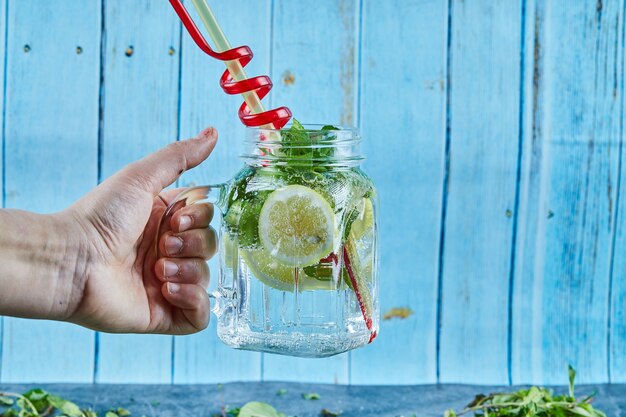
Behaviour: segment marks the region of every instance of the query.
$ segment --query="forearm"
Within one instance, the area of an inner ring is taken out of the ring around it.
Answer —
[[[70,221],[60,214],[44,215],[16,210],[0,210],[0,315],[7,315],[30,318],[65,319],[73,311],[78,295],[74,278],[79,264],[77,257],[80,252],[78,245],[70,239]]]

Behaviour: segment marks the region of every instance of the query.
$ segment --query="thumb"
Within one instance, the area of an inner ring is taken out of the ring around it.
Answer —
[[[205,129],[194,138],[182,141],[174,142],[163,148],[130,165],[120,173],[124,176],[128,176],[138,181],[143,188],[155,195],[174,182],[184,172],[198,165],[206,159],[214,149],[217,139],[217,129],[210,127]]]

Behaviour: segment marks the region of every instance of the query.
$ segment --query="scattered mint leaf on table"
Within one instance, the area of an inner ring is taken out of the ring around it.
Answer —
[[[281,389],[277,390],[276,395],[282,396],[283,395],[287,394],[288,390],[283,388],[284,389]]]
[[[121,417],[126,417],[131,415],[131,413],[129,410],[119,407],[117,409],[117,414]]]
[[[240,408],[226,408],[221,415],[214,415],[217,417],[222,417],[225,415],[229,417],[286,417],[284,413],[279,412],[270,405],[266,403],[253,401],[254,402],[249,402]]]
[[[53,394],[47,392],[39,388],[34,388],[22,394],[5,392],[0,392],[0,417],[50,417],[54,416],[63,417],[98,417],[97,413],[90,409],[81,409],[78,405],[73,402]],[[120,407],[116,409],[112,409],[105,413],[103,417],[126,417],[131,415],[130,411]]]
[[[478,394],[462,411],[458,412],[452,409],[445,411],[444,417],[456,417],[472,413],[477,417],[607,417],[602,411],[595,409],[591,403],[595,395],[590,395],[580,400],[575,397],[574,386],[576,371],[570,366],[568,371],[569,381],[569,395],[554,395],[552,390],[534,386],[528,389],[523,389],[509,393],[498,393],[487,395]]]
[[[306,393],[302,394],[303,399],[308,400],[318,400],[322,397],[319,394],[315,393]]]
[[[83,413],[79,407],[74,403],[61,398],[55,395],[48,394],[47,399],[50,405],[58,410],[65,415],[72,417],[83,417]]]

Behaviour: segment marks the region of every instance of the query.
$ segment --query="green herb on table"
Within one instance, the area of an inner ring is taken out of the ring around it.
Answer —
[[[51,416],[68,417],[98,417],[97,413],[90,409],[82,409],[75,403],[48,392],[39,388],[28,390],[24,394],[5,392],[0,392],[0,417],[47,417]],[[129,411],[121,407],[116,409],[111,409],[104,414],[104,417],[126,417],[132,415]]]
[[[604,413],[594,408],[592,404],[594,394],[587,396],[580,400],[575,397],[574,386],[576,371],[570,365],[569,370],[569,395],[554,395],[552,391],[545,388],[533,387],[510,393],[499,393],[487,395],[477,395],[474,400],[461,411],[448,410],[444,413],[444,417],[455,417],[472,413],[477,417],[607,417]]]
[[[288,393],[288,390],[283,388],[284,389],[281,389],[277,390],[276,395],[281,396],[282,396]]]
[[[240,408],[229,408],[225,410],[225,414],[230,417],[286,417],[284,413],[277,412],[271,405],[261,402],[254,402],[249,402]]]
[[[302,393],[302,398],[306,400],[318,400],[322,397],[319,394],[315,393],[304,393],[303,395]]]
[[[325,417],[338,417],[340,416],[341,412],[334,412],[329,410],[325,408],[323,408],[320,413],[320,416]]]

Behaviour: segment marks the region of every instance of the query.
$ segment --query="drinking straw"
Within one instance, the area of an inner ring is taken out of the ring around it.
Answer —
[[[199,16],[215,45],[215,49],[219,52],[223,52],[232,49],[230,43],[226,37],[208,3],[204,0],[191,0]],[[255,90],[241,93],[244,100],[248,105],[252,113],[261,113],[265,111],[264,107],[259,98]],[[248,78],[243,68],[238,60],[225,61],[225,64],[234,80],[238,81],[242,81]]]
[[[266,111],[260,101],[272,89],[272,81],[266,76],[248,78],[244,70],[245,65],[252,59],[252,51],[246,46],[239,47],[233,49],[230,44],[206,0],[191,0],[198,14],[214,43],[215,50],[209,46],[182,4],[182,0],[169,0],[181,20],[200,49],[209,55],[224,62],[228,71],[222,76],[220,83],[225,92],[229,94],[241,94],[245,103],[240,109],[240,118],[246,126],[259,126],[270,129],[281,129],[291,117],[291,113],[288,108],[284,107]]]

